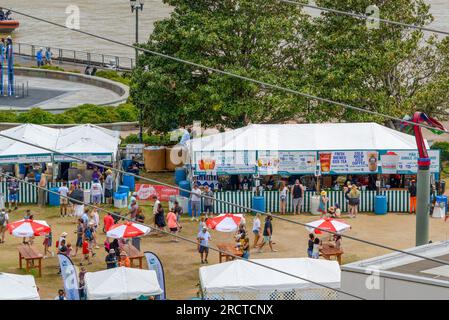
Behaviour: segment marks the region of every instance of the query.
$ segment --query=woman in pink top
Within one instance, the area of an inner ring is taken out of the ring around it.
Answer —
[[[174,212],[174,209],[171,209],[168,214],[167,217],[167,221],[170,232],[171,233],[174,235],[178,232],[180,226],[178,222],[177,216]],[[179,242],[179,240],[174,237],[173,237],[172,241],[177,242]]]

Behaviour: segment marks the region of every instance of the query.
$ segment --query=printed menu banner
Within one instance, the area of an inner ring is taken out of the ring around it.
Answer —
[[[136,184],[135,188],[137,193],[137,200],[142,201],[152,201],[152,196],[156,195],[160,201],[170,201],[170,196],[174,196],[179,195],[179,190],[172,187],[168,187],[160,185],[140,184]]]
[[[418,151],[387,151],[380,156],[381,161],[381,172],[384,174],[417,174],[418,168],[417,161],[419,157]],[[428,150],[428,153],[431,160],[430,173],[439,173],[440,169],[439,167],[440,161],[440,150]]]
[[[263,175],[278,174],[316,174],[316,165],[317,159],[316,152],[286,151],[259,151],[257,165],[259,174]]]
[[[219,151],[215,152],[211,151],[201,151],[195,153],[195,175],[206,174],[210,175],[243,174],[256,174],[256,151]]]
[[[319,159],[321,174],[341,174],[378,173],[378,151],[331,151],[329,152],[319,152]]]

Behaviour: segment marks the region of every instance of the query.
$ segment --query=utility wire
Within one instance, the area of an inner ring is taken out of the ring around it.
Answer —
[[[296,275],[290,273],[273,267],[262,264],[253,260],[245,259],[239,256],[233,254],[229,252],[221,250],[215,247],[207,246],[210,250],[233,257],[234,259],[238,259],[273,271],[278,272],[291,277],[314,284],[315,285],[321,287],[343,294],[362,300],[366,300],[364,298],[342,290],[330,287],[330,286]],[[95,205],[88,203],[90,204],[83,204],[90,207],[109,214],[121,219],[136,223],[147,227],[160,233],[168,235],[190,243],[195,245],[199,245],[197,241],[181,236],[167,232],[167,231],[155,228],[147,224],[134,221],[133,219],[129,218]],[[61,197],[72,201],[73,202],[78,203],[81,201],[68,196],[60,195],[59,192],[48,189],[22,179],[15,178],[25,184],[26,184],[38,189],[43,190]],[[0,175],[7,178],[11,178],[6,174],[0,172]]]
[[[79,161],[108,170],[108,169],[119,173],[164,186],[173,188],[183,192],[192,193],[192,191],[190,190],[149,178],[138,175],[115,168],[91,161],[72,155],[64,153],[29,142],[23,141],[17,138],[11,137],[0,132],[0,136],[9,139],[35,147]],[[416,257],[422,259],[446,265],[449,265],[449,262],[437,259],[427,257],[416,254],[381,244],[347,235],[341,234],[328,230],[317,227],[313,229],[334,235],[339,235],[342,237],[370,245]],[[251,208],[225,200],[217,199],[213,197],[204,195],[202,193],[201,198],[207,199],[226,204],[236,208],[244,209],[246,211],[252,211],[263,215],[267,215],[267,213],[263,211]],[[311,227],[305,223],[298,221],[291,220],[281,216],[272,215],[273,218],[305,227]]]
[[[411,125],[438,131],[445,133],[449,133],[447,130],[443,130],[419,123],[417,123],[374,111],[369,110],[359,107],[353,106],[349,104],[335,101],[295,90],[248,77],[223,70],[207,66],[187,60],[176,57],[170,55],[121,42],[116,40],[77,29],[72,29],[64,25],[50,21],[19,11],[12,9],[8,9],[17,14],[20,15],[55,26],[73,31],[82,34],[109,42],[119,45],[134,49],[139,51],[157,56],[174,61],[210,71],[257,84],[264,87],[286,92],[292,94],[304,97],[309,99],[331,104],[345,108],[366,113],[387,119],[398,121]]]
[[[120,45],[135,49],[140,51],[158,56],[174,61],[186,64],[211,71],[258,84],[263,86],[282,91],[327,103],[337,105],[342,107],[367,113],[408,124],[415,126],[419,126],[427,129],[440,131],[444,133],[449,134],[448,130],[443,130],[419,123],[415,123],[411,121],[402,119],[357,107],[344,103],[334,101],[294,90],[247,77],[222,70],[210,67],[183,59],[175,57],[169,55],[128,44],[119,41],[80,30],[68,28],[67,26],[50,21],[12,9],[9,10],[15,13],[39,21],[75,32]],[[73,159],[91,164],[100,167],[113,170],[120,173],[133,176],[144,180],[166,186],[172,187],[182,191],[191,193],[191,191],[175,186],[160,182],[156,180],[129,173],[124,171],[97,163],[85,160],[81,158],[66,154],[57,151],[24,141],[2,134],[0,136],[22,143],[37,147],[48,151],[66,156]],[[447,262],[422,256],[384,245],[346,235],[340,235],[343,237],[371,245],[380,247],[389,250],[394,251],[443,264],[448,264]],[[260,213],[264,215],[267,213],[223,200],[216,199],[202,195],[203,198],[209,198],[235,207]],[[277,216],[273,216],[274,218],[303,226],[307,224]],[[332,234],[337,234],[337,233],[326,230],[320,230]]]
[[[425,27],[417,25],[409,24],[392,20],[380,18],[375,17],[362,14],[359,14],[341,10],[313,5],[290,0],[278,0],[281,2],[309,8],[348,16],[367,20],[371,20],[374,22],[380,22],[393,25],[399,26],[404,28],[425,31],[445,35],[449,35],[449,32],[432,28]]]

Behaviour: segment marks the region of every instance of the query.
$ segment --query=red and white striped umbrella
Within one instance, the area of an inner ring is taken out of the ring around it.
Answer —
[[[131,238],[147,235],[151,230],[150,228],[140,224],[132,222],[127,222],[122,224],[115,224],[110,227],[106,234],[107,237],[112,238],[120,239]]]
[[[17,237],[24,237],[41,236],[47,234],[52,230],[49,226],[46,221],[40,220],[23,219],[15,222],[9,223],[7,226],[10,234]]]
[[[318,228],[323,229],[329,231],[337,233],[342,233],[352,228],[351,227],[351,226],[341,220],[334,219],[330,218],[324,218],[319,220],[311,222],[306,224],[306,228],[309,232],[317,234],[321,234],[324,232],[315,228]]]
[[[240,223],[242,222],[243,216],[242,214],[221,214],[216,217],[207,219],[206,224],[208,228],[216,230],[222,232],[233,232],[237,230]]]

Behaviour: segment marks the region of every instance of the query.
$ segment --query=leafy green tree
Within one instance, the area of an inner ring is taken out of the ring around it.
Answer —
[[[303,51],[305,46],[299,34],[302,24],[307,22],[306,18],[297,7],[271,0],[164,0],[175,8],[171,17],[156,23],[155,29],[148,42],[143,47],[205,65],[277,84],[294,83],[302,83],[301,72],[304,61]],[[277,91],[272,91],[249,82],[198,69],[194,67],[145,53],[139,60],[132,77],[131,91],[132,101],[139,107],[144,106],[144,121],[150,130],[167,131],[176,127],[190,124],[195,120],[199,120],[206,125],[217,125],[223,127],[237,127],[253,122],[264,123],[288,120],[303,110],[305,100]],[[295,69],[296,79],[292,80],[287,77]]]

